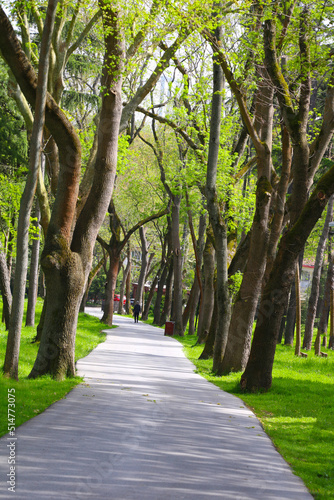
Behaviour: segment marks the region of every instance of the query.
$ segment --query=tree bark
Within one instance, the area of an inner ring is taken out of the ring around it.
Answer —
[[[12,302],[12,295],[10,287],[10,277],[6,261],[6,257],[4,253],[0,251],[0,288],[2,296],[3,302],[3,310],[6,329],[8,330],[9,326],[10,315]]]
[[[38,232],[35,236],[32,245],[30,265],[29,282],[28,299],[26,317],[26,326],[34,326],[35,322],[35,311],[37,298],[38,288],[39,264],[40,242],[39,215],[40,213],[38,205],[36,205],[35,216],[37,220],[34,224]]]
[[[147,241],[145,233],[145,229],[142,225],[139,229],[139,232],[141,244],[141,254],[142,252],[141,266],[135,298],[135,302],[139,302],[141,306],[141,310],[143,310],[144,304],[143,302],[144,296],[145,279],[148,267],[148,250]]]
[[[166,266],[167,270],[166,284],[164,304],[163,309],[161,313],[159,326],[163,326],[169,319],[171,314],[172,304],[172,293],[173,287],[174,269],[174,265],[172,256],[168,261],[168,265]]]
[[[220,137],[220,130],[222,103],[222,97],[224,86],[224,78],[222,69],[214,55],[213,60],[213,85],[210,126],[209,148],[207,166],[207,174],[205,191],[210,222],[214,233],[217,268],[217,289],[218,311],[218,327],[215,341],[213,365],[213,371],[219,373],[221,368],[221,364],[225,351],[227,340],[230,315],[231,302],[228,287],[228,275],[227,271],[228,263],[227,238],[227,230],[225,222],[223,218],[217,197],[216,185],[218,160]],[[218,42],[221,38],[221,27],[217,27],[215,31],[215,37]]]
[[[56,11],[58,0],[49,0],[43,32],[40,56],[36,95],[35,113],[31,140],[29,160],[29,170],[23,194],[21,199],[17,235],[17,253],[14,282],[13,302],[8,333],[8,337],[4,367],[4,375],[18,380],[18,367],[20,342],[24,304],[25,290],[28,262],[28,249],[30,217],[34,196],[37,184],[38,171],[41,158],[41,152],[43,129],[45,121],[45,110],[48,76],[50,46]]]
[[[173,320],[175,321],[174,330],[174,334],[177,335],[183,336],[184,334],[182,322],[182,303],[183,299],[182,276],[182,256],[179,233],[180,219],[180,214],[181,196],[175,195],[173,197],[172,212],[172,246],[173,250],[174,276],[173,310]]]
[[[296,268],[295,278],[296,310],[296,336],[295,355],[300,356],[301,352],[301,307],[300,284],[300,280],[299,265],[297,261]]]
[[[309,350],[311,349],[312,343],[313,331],[316,314],[320,283],[321,273],[326,243],[327,241],[329,229],[329,223],[332,219],[333,211],[333,203],[334,199],[333,196],[328,201],[326,218],[322,232],[318,244],[312,280],[311,291],[308,303],[307,318],[306,317],[305,331],[303,343],[303,348]]]
[[[215,269],[215,253],[213,241],[212,227],[207,227],[207,235],[206,242],[203,254],[203,263],[204,287],[199,316],[197,333],[198,337],[198,343],[204,343],[209,332],[213,313],[215,291],[214,287]]]
[[[214,349],[214,344],[217,332],[218,322],[218,310],[217,297],[215,293],[214,305],[211,324],[210,327],[206,341],[205,346],[199,358],[203,360],[212,358],[213,357]]]
[[[41,262],[45,273],[47,288],[45,318],[40,346],[34,366],[29,376],[33,378],[48,373],[58,380],[75,373],[74,358],[74,349],[77,320],[80,303],[91,265],[93,247],[99,228],[103,221],[111,198],[116,170],[118,135],[122,107],[121,100],[121,77],[123,61],[124,45],[119,25],[118,13],[102,2],[103,11],[103,21],[105,29],[105,55],[102,82],[103,91],[99,129],[99,143],[93,185],[84,207],[80,214],[73,231],[80,174],[80,144],[73,129],[69,130],[61,142],[56,134],[56,138],[60,156],[60,167],[58,187]],[[66,147],[69,141],[73,142],[70,148]]]

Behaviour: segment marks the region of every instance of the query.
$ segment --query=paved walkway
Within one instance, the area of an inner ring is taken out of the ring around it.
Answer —
[[[107,341],[78,363],[79,374],[85,376],[85,383],[77,387],[64,399],[56,403],[40,415],[18,428],[16,449],[17,467],[16,493],[7,492],[6,475],[9,471],[8,458],[8,436],[1,439],[0,486],[0,498],[20,500],[86,499],[113,500],[198,500],[229,499],[279,500],[290,499],[306,500],[312,498],[301,481],[296,477],[275,449],[255,417],[238,398],[225,393],[194,373],[192,364],[184,357],[181,346],[176,340],[164,336],[162,330],[121,317],[114,317],[119,328],[108,331]]]

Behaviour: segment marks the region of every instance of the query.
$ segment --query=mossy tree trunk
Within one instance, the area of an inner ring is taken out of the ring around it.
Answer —
[[[311,291],[308,303],[307,315],[305,327],[305,331],[303,343],[303,348],[309,350],[311,349],[314,323],[316,315],[317,305],[319,294],[321,272],[326,244],[329,230],[329,223],[331,222],[333,213],[333,196],[329,199],[326,217],[321,236],[320,236],[318,244],[312,279]]]
[[[215,253],[213,239],[212,229],[209,225],[207,232],[206,242],[203,254],[203,276],[204,280],[203,295],[201,302],[198,324],[197,334],[199,344],[204,342],[209,332],[213,313],[215,292],[214,288],[215,268]]]

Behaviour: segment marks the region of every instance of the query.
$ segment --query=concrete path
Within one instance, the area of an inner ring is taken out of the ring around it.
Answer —
[[[176,340],[164,336],[162,330],[121,317],[114,317],[119,328],[108,331],[108,339],[78,364],[79,374],[85,376],[85,383],[77,387],[65,398],[17,429],[16,454],[16,494],[7,490],[8,457],[10,448],[8,435],[0,440],[1,455],[0,470],[0,498],[20,500],[86,499],[113,500],[175,500],[252,499],[256,500],[289,499],[307,500],[312,498],[301,481],[296,477],[275,449],[255,417],[238,398],[225,393],[194,373],[194,366],[184,357],[181,346]]]

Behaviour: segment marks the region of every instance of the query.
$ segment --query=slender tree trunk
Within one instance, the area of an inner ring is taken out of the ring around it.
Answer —
[[[94,268],[90,271],[86,286],[85,291],[83,295],[80,307],[80,312],[84,312],[88,298],[89,290],[91,286],[94,279],[106,261],[106,257],[105,256],[100,259],[100,260]]]
[[[131,300],[130,302],[131,294],[131,253],[130,242],[128,242],[127,251],[127,260],[128,258],[127,266],[126,285],[126,301],[125,308],[126,314],[130,314],[131,306]]]
[[[52,131],[56,138],[60,156],[60,168],[57,192],[41,261],[45,274],[47,289],[45,318],[39,351],[33,368],[29,376],[33,378],[49,372],[56,380],[75,373],[74,358],[75,337],[78,313],[83,291],[91,266],[93,248],[99,228],[103,221],[112,195],[117,162],[117,150],[119,126],[122,109],[121,92],[124,43],[119,25],[119,13],[111,9],[110,5],[101,2],[103,13],[105,51],[102,82],[102,101],[98,135],[99,143],[93,183],[87,200],[74,226],[80,173],[81,155],[80,143],[73,128],[67,128],[66,118],[62,119],[61,133],[55,126]],[[52,103],[53,108],[59,117],[60,112]]]
[[[35,322],[35,312],[38,289],[39,264],[40,242],[39,217],[40,213],[39,208],[37,203],[36,205],[35,216],[37,220],[35,225],[37,229],[37,234],[36,234],[32,244],[32,249],[30,265],[29,283],[28,300],[26,318],[26,326],[34,326]]]
[[[331,288],[330,293],[330,328],[329,345],[329,349],[334,349],[334,276],[333,276]]]
[[[120,254],[116,248],[113,252],[110,248],[109,257],[109,268],[107,274],[107,278],[105,292],[105,303],[104,307],[103,316],[100,321],[111,326],[113,321],[114,305],[114,299],[117,280],[119,269]]]
[[[307,315],[305,327],[305,331],[303,344],[303,348],[310,350],[312,345],[312,341],[314,324],[316,314],[320,283],[322,265],[329,229],[329,224],[332,219],[333,211],[333,203],[334,199],[333,196],[328,200],[327,212],[323,230],[319,240],[316,256],[312,280],[311,292],[309,298]]]
[[[227,340],[230,315],[231,302],[228,287],[228,275],[227,271],[228,261],[227,238],[227,230],[217,198],[216,188],[218,159],[220,139],[220,130],[222,103],[222,97],[224,86],[224,78],[222,68],[217,62],[214,55],[213,62],[213,86],[211,112],[210,129],[209,147],[207,167],[206,192],[207,204],[210,222],[212,227],[215,241],[215,245],[217,268],[217,289],[218,311],[218,327],[216,336],[214,349],[213,370],[218,373],[220,372],[221,364],[225,351]],[[215,33],[215,39],[221,40],[221,28],[216,28]]]
[[[151,305],[158,283],[160,277],[163,264],[160,264],[160,266],[156,275],[151,285],[150,289],[149,294],[145,303],[144,312],[143,310],[142,316],[142,320],[147,320],[148,318],[149,313]]]
[[[300,282],[299,265],[297,261],[296,268],[295,278],[296,310],[296,336],[295,355],[300,356],[301,352],[301,305],[300,286]]]
[[[142,310],[144,305],[143,303],[144,293],[145,279],[147,271],[148,265],[148,252],[147,241],[144,227],[140,227],[139,230],[141,245],[141,251],[142,255],[141,264],[140,275],[138,280],[138,284],[135,297],[135,301],[140,303]]]
[[[330,311],[331,292],[332,282],[334,274],[334,268],[332,259],[331,257],[328,266],[326,281],[325,287],[323,304],[321,310],[318,327],[319,335],[326,335],[328,327],[328,322]]]
[[[58,0],[49,0],[41,45],[36,97],[35,114],[31,140],[29,164],[29,171],[23,194],[21,199],[17,235],[17,254],[14,283],[13,304],[11,311],[10,321],[4,368],[4,372],[6,376],[17,379],[18,374],[19,350],[23,315],[26,279],[28,262],[28,243],[29,237],[30,215],[37,183],[38,171],[41,158],[41,150],[43,130],[45,119],[45,109],[48,77],[49,57],[53,27]]]
[[[153,313],[154,317],[153,322],[154,324],[159,325],[161,324],[161,303],[163,295],[163,289],[166,283],[167,276],[168,270],[168,260],[164,264],[164,266],[162,272],[161,277],[158,283],[158,289],[154,308]]]
[[[172,215],[172,245],[173,249],[174,275],[173,311],[173,320],[175,321],[174,334],[183,336],[184,334],[182,322],[182,303],[183,299],[182,276],[182,256],[179,233],[180,219],[180,214],[181,196],[173,196]]]
[[[3,310],[6,329],[8,330],[9,326],[10,315],[12,302],[12,295],[10,287],[10,277],[6,261],[6,257],[4,253],[0,251],[0,288],[2,296],[3,304]]]
[[[292,283],[287,313],[287,317],[284,336],[284,345],[293,346],[294,341],[294,337],[296,318],[296,298],[295,287]]]
[[[188,210],[189,222],[194,249],[196,264],[196,271],[188,302],[183,312],[183,319],[182,317],[184,331],[186,330],[187,324],[189,320],[188,334],[193,335],[194,333],[194,320],[197,307],[201,291],[201,269],[204,247],[205,241],[206,219],[205,215],[200,216],[198,232],[198,239],[195,244],[195,237],[192,220],[192,215],[189,206]],[[188,207],[189,205],[187,197]]]

